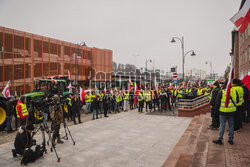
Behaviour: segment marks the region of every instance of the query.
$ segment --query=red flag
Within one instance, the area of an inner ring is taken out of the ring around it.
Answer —
[[[137,98],[139,91],[138,87],[135,82],[135,86],[134,99],[134,103],[136,106],[137,102]]]
[[[226,95],[225,106],[226,107],[228,107],[229,102],[230,98],[231,83],[231,82],[234,77],[234,56],[231,56],[231,67],[229,76],[227,85],[225,95]]]
[[[169,89],[172,89],[173,87],[174,86],[170,83]]]
[[[237,29],[240,33],[244,33],[245,30],[248,26],[249,21],[250,23],[250,1],[248,0],[247,0],[242,7],[230,20],[234,23],[237,28]]]
[[[8,81],[5,87],[2,92],[2,95],[6,98],[10,97],[9,83],[11,81]]]
[[[83,90],[80,86],[80,98],[83,103],[85,95],[86,94],[86,90]]]
[[[243,78],[242,83],[248,88],[249,92],[250,92],[250,72]],[[249,100],[250,98],[250,93],[249,94]]]

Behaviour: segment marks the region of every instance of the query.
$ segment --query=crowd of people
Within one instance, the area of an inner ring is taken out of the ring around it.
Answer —
[[[95,90],[88,90],[84,97],[84,100],[86,104],[86,113],[93,113],[93,120],[99,118],[98,114],[104,114],[104,117],[108,117],[107,113],[118,113],[124,111],[132,110],[137,108],[139,113],[143,113],[144,111],[149,112],[154,112],[158,111],[161,112],[168,111],[172,111],[176,105],[178,100],[182,98],[194,98],[206,94],[210,92],[210,87],[197,86],[196,84],[193,84],[191,88],[189,85],[186,87],[181,86],[177,87],[165,86],[162,85],[156,88],[155,87],[149,88],[151,87],[139,87],[135,90],[134,86],[131,89],[127,90],[109,89],[111,90],[100,90],[100,92],[96,92]]]

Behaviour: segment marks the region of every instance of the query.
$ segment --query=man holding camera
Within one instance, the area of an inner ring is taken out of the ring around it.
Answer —
[[[52,121],[51,128],[53,131],[52,143],[55,147],[56,144],[55,141],[57,138],[57,143],[61,143],[60,144],[64,143],[61,139],[59,134],[60,128],[60,124],[63,123],[64,119],[63,121],[63,112],[62,108],[60,104],[60,99],[58,95],[54,95],[54,101],[55,103],[53,107],[52,106],[51,117]]]

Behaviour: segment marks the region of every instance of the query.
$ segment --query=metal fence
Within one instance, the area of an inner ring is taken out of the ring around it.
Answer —
[[[208,94],[206,95],[202,95],[204,96],[197,97],[193,99],[180,99],[178,103],[178,108],[187,109],[191,109],[202,105],[209,102],[209,96]]]

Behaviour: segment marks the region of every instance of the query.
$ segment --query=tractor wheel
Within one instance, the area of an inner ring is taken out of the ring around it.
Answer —
[[[6,126],[6,111],[5,106],[0,106],[0,131],[3,131]]]

